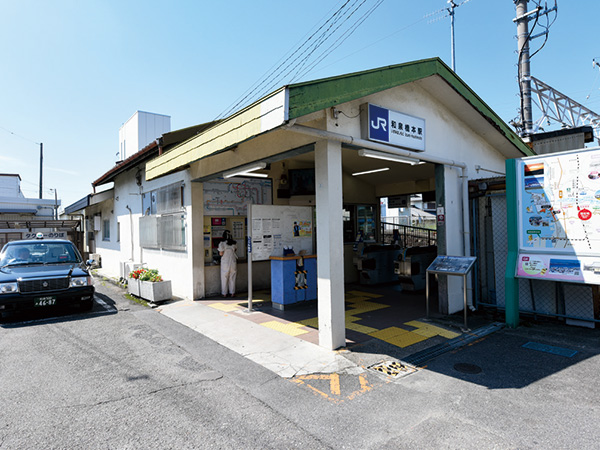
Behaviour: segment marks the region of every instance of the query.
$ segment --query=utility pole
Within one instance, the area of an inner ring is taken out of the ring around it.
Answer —
[[[57,192],[57,188],[53,189],[55,197],[55,220],[58,220],[58,209]]]
[[[529,19],[531,15],[539,13],[539,8],[527,14],[527,8],[528,0],[516,0],[516,18],[513,20],[517,22],[518,54],[518,68],[521,99],[520,114],[521,118],[522,132],[523,135],[528,135],[532,133],[532,125],[533,121],[531,93],[531,81],[529,51]]]
[[[464,0],[458,4],[453,0],[448,0],[447,3],[451,6],[439,10],[425,16],[426,17],[432,16],[436,15],[440,13],[448,13],[442,17],[437,18],[428,22],[431,23],[449,16],[451,19],[451,67],[453,71],[456,71],[455,66],[455,35],[454,31],[455,25],[454,19],[455,13],[455,8],[456,8],[470,1],[471,0]]]
[[[42,184],[43,164],[43,143],[40,143],[40,167],[39,186],[39,199],[42,199]]]
[[[521,137],[529,135],[533,133],[533,113],[532,108],[531,85],[530,59],[529,44],[530,40],[538,37],[547,35],[548,30],[532,37],[529,28],[529,20],[537,20],[542,16],[557,10],[556,1],[554,7],[549,9],[538,6],[531,11],[527,12],[528,4],[528,0],[514,0],[516,7],[516,18],[512,21],[517,23],[518,55],[518,68],[521,104],[520,107],[520,119]]]
[[[459,6],[453,0],[449,0],[450,8],[447,9],[451,20],[451,54],[452,70],[456,73],[455,66],[455,42],[454,25],[454,21],[455,13],[454,9]]]

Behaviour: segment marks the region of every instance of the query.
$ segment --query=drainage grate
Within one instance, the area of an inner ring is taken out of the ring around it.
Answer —
[[[372,370],[377,371],[386,375],[396,377],[404,376],[417,371],[417,368],[411,365],[404,362],[394,361],[384,361],[373,365],[367,368]]]
[[[469,332],[443,343],[413,354],[402,359],[407,364],[419,367],[425,363],[441,355],[469,344],[483,337],[503,328],[504,324],[496,322]]]

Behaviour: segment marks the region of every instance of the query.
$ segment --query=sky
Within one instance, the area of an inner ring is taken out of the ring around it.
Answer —
[[[92,192],[91,183],[116,165],[119,129],[137,110],[170,115],[172,131],[213,120],[235,104],[252,85],[269,75],[347,0],[304,0],[300,3],[283,0],[231,0],[227,2],[199,0],[0,0],[1,17],[0,124],[0,173],[20,173],[23,195],[33,198],[39,197],[39,143],[43,143],[43,198],[54,199],[54,189],[64,208]],[[277,87],[293,82],[317,79],[437,56],[451,66],[450,19],[445,13],[446,0],[384,0],[363,22],[349,29],[348,39],[335,41],[334,51],[300,77],[282,79]],[[518,115],[518,102],[515,8],[513,0],[469,0],[455,9],[456,73],[507,123]],[[598,0],[558,0],[558,13],[545,46],[531,61],[532,75],[593,110],[600,112],[600,70],[591,61],[600,57],[595,30],[600,11]],[[532,53],[542,44],[542,37],[531,42]],[[364,8],[375,5],[379,0],[365,0]]]

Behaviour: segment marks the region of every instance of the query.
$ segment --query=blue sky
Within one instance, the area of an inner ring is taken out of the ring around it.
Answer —
[[[3,22],[0,32],[2,63],[0,74],[0,173],[20,173],[23,190],[27,197],[38,197],[39,167],[39,141],[44,143],[44,198],[55,198],[49,189],[57,189],[63,208],[91,192],[91,183],[114,165],[118,148],[118,128],[137,110],[170,115],[173,130],[213,120],[296,47],[344,1],[338,0],[305,0],[301,2],[266,0],[247,1],[127,0],[26,0],[16,1],[0,0]],[[447,6],[446,0],[401,1],[385,0],[351,36],[307,75],[297,81],[319,78],[437,56],[450,65],[450,19],[440,14],[424,17]],[[507,122],[517,115],[518,102],[515,8],[513,0],[472,0],[456,8],[456,73]],[[600,59],[595,30],[600,11],[600,1],[558,1],[558,15],[544,49],[532,59],[532,75],[592,109],[600,112],[599,69],[592,67],[592,58]],[[540,37],[532,45],[533,51],[541,41]]]

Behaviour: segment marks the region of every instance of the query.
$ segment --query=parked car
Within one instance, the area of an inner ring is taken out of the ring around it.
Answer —
[[[71,241],[59,239],[45,239],[39,235],[37,239],[13,241],[5,244],[0,253],[0,313],[26,309],[35,309],[66,305],[77,305],[83,310],[92,309],[94,292],[93,280],[89,270],[89,264],[84,263],[80,253]]]

